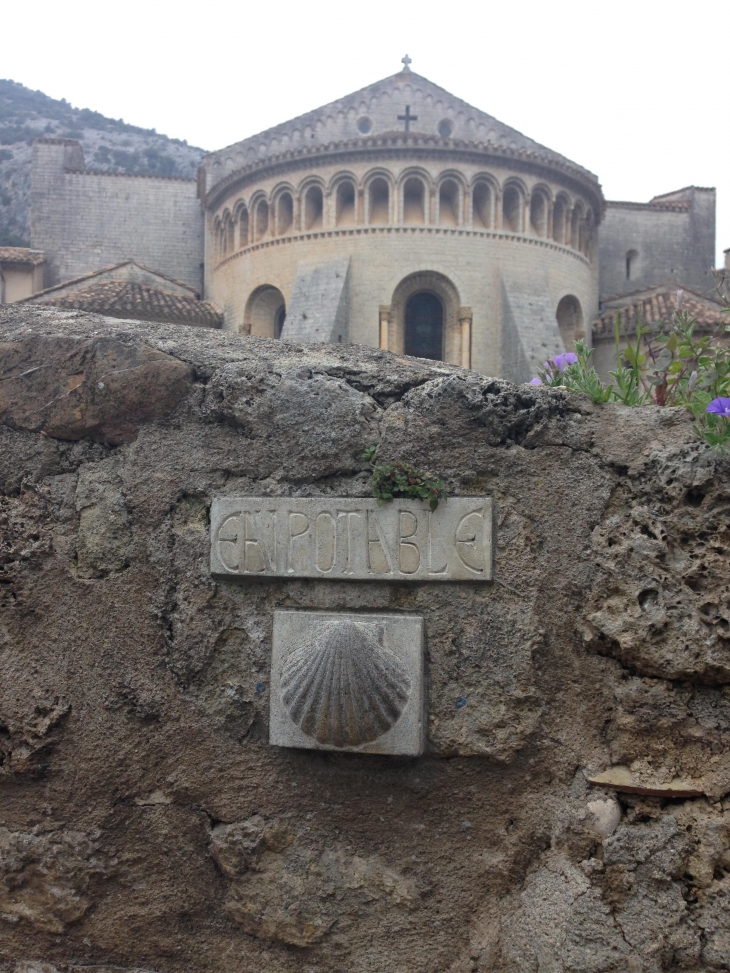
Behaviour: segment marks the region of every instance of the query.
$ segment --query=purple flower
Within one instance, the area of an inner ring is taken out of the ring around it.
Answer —
[[[549,362],[544,363],[544,367],[548,370],[555,369],[561,374],[567,366],[577,363],[578,359],[576,353],[566,352],[553,357]]]
[[[537,377],[533,377],[529,383],[525,383],[532,386],[541,385],[543,384],[541,379],[540,378],[536,376]]]
[[[712,413],[726,417],[730,417],[730,397],[717,397],[710,402],[706,409],[707,412]]]

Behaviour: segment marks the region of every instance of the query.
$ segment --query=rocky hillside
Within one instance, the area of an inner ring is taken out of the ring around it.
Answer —
[[[0,245],[30,245],[29,200],[33,139],[40,137],[65,137],[78,139],[82,145],[88,168],[108,172],[147,173],[174,176],[193,177],[204,151],[179,140],[111,118],[89,109],[76,109],[64,99],[56,100],[11,80],[0,80]]]

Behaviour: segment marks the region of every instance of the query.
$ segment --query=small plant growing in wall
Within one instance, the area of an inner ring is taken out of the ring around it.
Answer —
[[[565,388],[590,395],[594,402],[619,402],[625,405],[684,406],[694,415],[696,432],[715,450],[725,454],[730,448],[730,349],[719,343],[720,332],[730,332],[730,325],[710,334],[697,337],[694,332],[698,321],[682,308],[682,291],[677,291],[677,307],[668,326],[651,335],[639,318],[635,340],[621,350],[618,312],[615,324],[617,368],[609,374],[613,382],[604,384],[590,363],[591,350],[581,341],[576,342],[576,352],[558,355],[546,362],[529,384]]]
[[[447,488],[444,482],[434,477],[431,473],[401,462],[386,464],[375,464],[376,446],[368,448],[363,455],[363,459],[371,464],[373,479],[373,495],[381,505],[397,496],[427,501],[431,510],[435,510],[440,502],[447,500]]]

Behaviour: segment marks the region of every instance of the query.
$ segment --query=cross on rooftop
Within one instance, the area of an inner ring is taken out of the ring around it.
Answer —
[[[410,115],[410,106],[406,104],[405,114],[397,116],[398,120],[404,121],[404,129],[407,133],[410,129],[410,122],[418,120],[418,115]]]
[[[401,60],[404,66],[403,71],[407,72],[411,71],[409,66],[412,62],[412,59],[406,54]]]

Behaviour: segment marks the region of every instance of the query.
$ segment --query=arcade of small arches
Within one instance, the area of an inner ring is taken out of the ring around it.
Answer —
[[[551,240],[580,252],[589,259],[593,257],[595,220],[592,210],[580,199],[572,200],[566,192],[553,193],[547,185],[538,185],[529,190],[521,180],[511,176],[500,185],[494,177],[485,173],[477,176],[468,184],[458,172],[445,171],[435,181],[422,170],[409,170],[396,182],[386,170],[373,170],[360,180],[350,173],[338,174],[327,187],[321,179],[307,178],[297,190],[289,184],[281,185],[268,195],[257,189],[247,202],[241,199],[216,218],[213,229],[216,261],[266,239],[316,231],[363,226],[408,225],[432,225],[473,230],[498,230]]]

